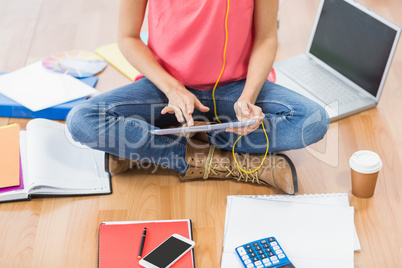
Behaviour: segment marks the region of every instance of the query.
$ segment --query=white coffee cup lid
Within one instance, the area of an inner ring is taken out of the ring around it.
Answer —
[[[379,156],[379,155],[374,152],[367,150],[362,150],[354,153],[351,157],[349,161],[349,164],[352,169],[360,173],[366,174],[370,174],[375,173],[381,170],[383,164]]]

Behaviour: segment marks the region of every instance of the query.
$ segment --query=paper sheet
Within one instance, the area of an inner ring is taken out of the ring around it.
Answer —
[[[274,200],[286,202],[294,202],[312,204],[331,205],[349,207],[348,193],[328,193],[326,194],[316,194],[294,195],[251,195],[247,196],[245,195],[236,197],[242,197],[263,199]],[[354,251],[361,252],[361,247],[355,226],[354,227]],[[228,217],[228,213],[230,210],[231,205],[231,201],[234,196],[228,196],[227,201],[227,208],[225,222],[225,231],[226,229],[227,221]]]
[[[95,52],[100,56],[103,58],[110,64],[119,71],[132,81],[134,81],[135,78],[139,73],[126,59],[120,51],[117,44],[113,42],[113,44],[104,45],[104,46],[97,48]]]
[[[111,44],[107,44],[97,48],[95,52],[125,76],[133,82],[136,76],[140,74],[127,60],[121,52],[116,42]],[[140,32],[140,38],[146,46],[148,43],[148,36],[149,38],[148,32]]]
[[[5,74],[0,76],[0,93],[17,102],[35,112],[44,109],[60,104],[97,93],[98,91],[75,78],[65,74],[56,73],[46,69],[42,65],[40,61],[13,72]]]
[[[87,147],[72,141],[67,135],[65,125],[54,121],[42,119],[36,119],[30,121],[27,126],[27,147],[28,171],[30,179],[35,182],[35,187],[44,186],[53,190],[59,189],[64,190],[73,190],[74,194],[80,193],[80,190],[84,192],[91,190],[95,192],[108,186],[108,174],[104,171],[103,166],[98,166],[98,163],[104,163],[104,152],[90,149]]]

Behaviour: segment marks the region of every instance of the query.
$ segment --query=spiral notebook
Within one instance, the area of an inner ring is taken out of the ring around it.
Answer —
[[[353,267],[354,249],[359,251],[360,247],[354,227],[354,208],[349,206],[347,193],[340,194],[301,195],[293,196],[280,195],[270,196],[228,196],[222,259],[221,268],[230,268],[242,267],[241,263],[235,253],[234,248],[247,242],[270,236],[276,237],[294,265],[298,267],[320,268]]]

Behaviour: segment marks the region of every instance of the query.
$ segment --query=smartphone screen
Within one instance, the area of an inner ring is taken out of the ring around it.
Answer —
[[[169,237],[166,241],[159,246],[146,256],[143,259],[147,261],[158,267],[165,267],[169,265],[173,261],[191,247],[191,245],[185,242],[174,237]]]

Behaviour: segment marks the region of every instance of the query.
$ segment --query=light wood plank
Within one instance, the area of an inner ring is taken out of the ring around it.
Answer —
[[[0,55],[0,72],[9,72],[25,66],[32,40],[37,34],[36,30],[42,4],[42,0],[34,0],[30,1],[24,0],[15,0],[11,1],[0,1],[0,31],[1,35],[0,40],[1,40]]]

